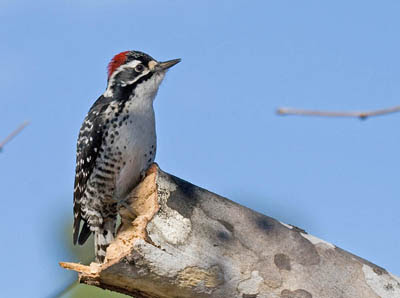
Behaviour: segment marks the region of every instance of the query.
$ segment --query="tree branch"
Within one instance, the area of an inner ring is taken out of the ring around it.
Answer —
[[[278,108],[276,112],[279,115],[290,115],[311,116],[334,117],[351,117],[360,118],[362,121],[372,116],[377,116],[395,113],[400,111],[400,106],[395,106],[389,108],[370,111],[360,112],[355,111],[353,112],[328,111],[310,110],[290,108]]]
[[[122,222],[115,240],[107,250],[106,261],[103,265],[93,263],[89,266],[71,263],[60,263],[61,266],[78,272],[80,282],[127,294],[133,297],[160,298],[210,297],[217,298],[235,297],[246,298],[330,298],[334,297],[355,298],[400,297],[400,279],[390,274],[386,270],[315,237],[296,227],[283,223],[242,206],[161,171],[157,166],[153,165],[148,172],[146,178],[130,193],[130,208],[134,216],[125,209],[121,211]]]
[[[12,139],[17,135],[30,123],[29,121],[25,121],[18,127],[7,136],[4,140],[0,142],[0,153],[5,145]]]

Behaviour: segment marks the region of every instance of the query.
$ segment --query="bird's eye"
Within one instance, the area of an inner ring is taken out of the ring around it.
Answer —
[[[139,64],[135,67],[135,71],[140,72],[141,72],[145,69],[144,68],[143,64]]]

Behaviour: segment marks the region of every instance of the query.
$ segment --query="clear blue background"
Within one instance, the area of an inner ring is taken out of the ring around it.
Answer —
[[[105,89],[107,64],[114,54],[129,49],[143,50],[161,61],[181,57],[183,61],[169,72],[155,101],[158,137],[157,161],[164,170],[282,221],[304,228],[308,232],[375,263],[400,276],[400,235],[399,131],[400,113],[366,120],[276,116],[275,109],[281,106],[330,110],[369,110],[400,104],[400,74],[399,1],[173,1],[103,1],[43,1],[2,0],[0,4],[0,79],[1,95],[0,140],[26,119],[32,123],[7,146],[0,156],[2,200],[1,212],[2,240],[0,251],[2,258],[2,297],[46,297],[65,287],[76,275],[59,268],[57,261],[78,261],[69,248],[71,234],[65,227],[72,225],[72,198],[77,132],[90,106]]]

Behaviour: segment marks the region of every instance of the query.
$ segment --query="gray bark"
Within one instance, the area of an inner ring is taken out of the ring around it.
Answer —
[[[116,239],[108,249],[106,263],[99,265],[93,263],[89,266],[70,263],[60,263],[63,267],[78,271],[81,282],[123,293],[136,297],[180,297],[303,298],[330,298],[334,297],[351,298],[400,297],[400,279],[390,274],[386,270],[315,237],[296,227],[282,223],[161,171],[155,164],[149,171],[145,179],[130,195],[130,210],[121,210],[122,222]]]

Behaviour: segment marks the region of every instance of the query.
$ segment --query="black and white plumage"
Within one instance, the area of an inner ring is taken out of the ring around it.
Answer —
[[[127,51],[116,55],[109,64],[107,89],[91,107],[80,129],[77,146],[76,170],[74,196],[74,211],[73,242],[83,245],[93,231],[94,235],[96,262],[103,262],[107,246],[111,243],[115,235],[118,207],[124,200],[127,194],[137,185],[146,169],[153,163],[156,152],[156,137],[153,101],[160,85],[168,68],[178,63],[179,59],[172,60],[165,62],[158,62],[148,55],[137,51]],[[81,220],[83,224],[81,229]]]

